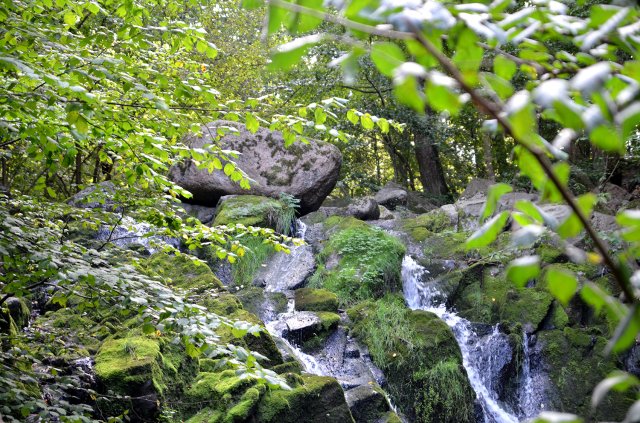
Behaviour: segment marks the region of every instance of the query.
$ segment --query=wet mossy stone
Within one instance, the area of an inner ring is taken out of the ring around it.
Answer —
[[[619,421],[624,419],[626,412],[636,398],[633,392],[622,393],[611,391],[607,395],[596,409],[594,416],[591,407],[591,394],[596,385],[618,367],[618,357],[605,355],[604,350],[608,340],[590,328],[574,328],[566,327],[561,330],[541,331],[538,335],[536,348],[539,352],[545,371],[553,385],[556,391],[551,393],[549,408],[584,416],[591,416],[597,421]]]
[[[297,423],[301,422],[314,423],[352,423],[353,419],[345,399],[344,393],[338,382],[333,378],[329,377],[309,375],[302,375],[303,384],[295,387],[291,390],[272,390],[267,392],[258,406],[257,413],[254,420],[257,423]]]
[[[384,372],[388,383],[388,390],[394,402],[411,421],[422,422],[474,422],[474,404],[475,396],[462,363],[462,355],[451,329],[433,313],[424,311],[407,309],[399,296],[387,296],[380,300],[363,302],[348,310],[348,315],[353,322],[352,333],[368,347],[374,361]]]
[[[236,422],[247,421],[254,412],[261,398],[266,390],[266,386],[259,384],[251,378],[244,378],[238,375],[235,370],[228,370],[215,373],[206,372],[200,373],[198,377],[185,393],[185,408],[198,411],[187,422]],[[196,410],[205,406],[205,409]]]
[[[213,221],[213,226],[240,224],[248,226],[268,227],[277,230],[277,216],[284,211],[284,205],[279,201],[271,198],[253,195],[225,196],[218,206],[217,213]]]
[[[258,287],[247,287],[238,291],[234,294],[241,303],[244,308],[251,313],[265,320],[270,317],[272,320],[278,313],[284,313],[287,309],[287,305],[288,301],[285,294],[281,292],[270,292]]]
[[[302,311],[323,311],[336,312],[338,308],[338,297],[333,293],[325,289],[302,288],[295,291],[295,309]]]
[[[257,325],[262,326],[262,330],[256,334],[247,334],[241,338],[234,336],[232,328],[226,325],[220,325],[216,331],[223,343],[230,343],[259,353],[268,358],[268,362],[261,363],[267,367],[283,363],[282,356],[277,347],[273,339],[264,327],[262,322],[258,317],[244,309],[238,298],[232,294],[227,292],[220,292],[220,293],[209,295],[202,299],[199,303],[209,311],[233,320],[239,321],[243,321]]]
[[[166,285],[184,289],[191,289],[199,292],[212,289],[218,290],[223,289],[223,285],[208,266],[204,262],[193,260],[192,257],[186,254],[169,254],[162,252],[158,252],[141,263],[143,270],[151,276],[161,278]]]
[[[478,272],[477,268],[464,270],[462,279],[454,297],[450,299],[450,304],[458,310],[460,315],[471,321],[480,323],[493,324],[501,322],[512,324],[520,323],[533,331],[538,328],[550,311],[554,299],[543,287],[530,287],[518,288],[508,280],[502,270],[487,268]]]
[[[29,324],[30,316],[30,310],[25,299],[23,298],[9,297],[0,310],[0,320],[5,323],[0,324],[0,332],[6,333],[8,334],[12,332],[21,330]],[[11,330],[13,325],[15,330]]]
[[[105,340],[95,357],[95,372],[102,390],[120,396],[131,397],[129,401],[105,397],[100,399],[100,409],[109,416],[116,416],[128,409],[133,413],[146,419],[154,419],[158,412],[158,401],[180,391],[194,377],[197,370],[197,363],[177,346],[169,344],[164,345],[164,341],[146,336],[133,336],[124,338]]]
[[[366,423],[378,421],[382,417],[390,410],[388,402],[384,393],[380,387],[376,385],[361,385],[349,390],[345,394],[346,399],[356,423]]]
[[[400,274],[402,260],[406,251],[404,245],[396,238],[355,218],[347,217],[330,217],[324,224],[325,231],[330,236],[318,258],[319,262],[318,268],[309,281],[310,286],[316,288],[324,288],[336,294],[341,305],[352,305],[362,300],[379,298],[390,292],[398,292],[402,290]]]

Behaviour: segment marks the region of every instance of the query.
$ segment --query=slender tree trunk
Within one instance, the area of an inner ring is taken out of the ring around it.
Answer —
[[[95,153],[95,158],[93,174],[93,178],[92,180],[94,184],[98,183],[99,179],[100,169],[101,165],[100,160],[100,153],[102,146],[98,147]]]
[[[75,157],[75,170],[74,174],[75,184],[75,188],[76,192],[78,192],[82,183],[82,167],[83,161],[80,152],[81,151],[79,145],[76,144],[78,151]]]
[[[491,139],[489,134],[485,132],[482,134],[483,148],[483,155],[486,172],[486,178],[492,181],[495,181],[495,173],[493,165],[493,159],[492,146]]]
[[[421,132],[419,133],[414,133],[414,149],[420,173],[420,180],[423,186],[423,192],[435,195],[448,195],[449,191],[447,187],[441,162],[439,157],[437,148],[430,136],[425,133]]]
[[[374,156],[376,164],[376,184],[380,186],[381,180],[380,157],[379,155],[378,148],[378,142],[377,138],[373,135],[372,140]]]
[[[8,188],[8,168],[7,164],[6,157],[2,157],[0,160],[1,160],[1,168],[2,166],[1,173],[2,171],[1,178],[1,183],[4,187]]]

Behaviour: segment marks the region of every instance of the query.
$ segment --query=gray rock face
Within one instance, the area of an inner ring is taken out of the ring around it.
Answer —
[[[492,185],[496,183],[487,179],[475,178],[470,181],[461,195],[460,198],[470,198],[477,194],[477,193],[481,193],[486,195],[488,188]]]
[[[116,186],[110,181],[106,181],[98,184],[89,186],[76,194],[68,201],[68,204],[81,208],[91,208],[89,209],[99,208],[115,212],[121,212],[121,206],[118,206],[114,198],[116,194]]]
[[[391,210],[395,210],[395,207],[401,205],[407,205],[407,191],[398,185],[390,182],[377,192],[374,198],[377,203],[386,207]]]
[[[425,213],[437,208],[423,193],[410,191],[407,194],[407,208],[412,211],[419,214]]]
[[[277,198],[283,192],[292,195],[300,200],[300,213],[305,214],[318,209],[322,202],[334,187],[338,177],[342,160],[341,154],[335,146],[321,141],[309,140],[308,145],[298,142],[285,149],[283,137],[280,132],[261,128],[253,135],[241,123],[226,121],[215,121],[203,127],[203,137],[187,139],[187,143],[193,148],[202,148],[211,143],[217,143],[221,148],[238,151],[241,155],[234,161],[252,180],[250,190],[244,190],[221,171],[210,173],[204,169],[199,169],[191,162],[172,167],[169,174],[170,178],[193,194],[192,203],[214,206],[221,196],[233,194],[253,194]],[[229,133],[216,142],[211,136],[221,127],[235,127],[240,133]]]
[[[194,217],[199,220],[204,224],[210,223],[213,219],[216,212],[216,208],[214,207],[202,206],[194,204],[183,203],[179,205],[184,209],[186,214],[190,216]]]
[[[300,344],[309,339],[317,332],[321,331],[321,319],[314,312],[301,311],[293,314],[285,320],[286,328],[283,334],[285,338]]]
[[[606,203],[602,204],[598,204],[598,208],[606,213],[615,214],[620,209],[627,204],[631,198],[631,194],[623,188],[617,185],[610,183],[606,183],[603,188],[599,190],[600,193],[605,194],[606,199]]]
[[[269,291],[282,291],[293,290],[302,287],[306,281],[313,273],[315,269],[315,259],[313,253],[312,247],[308,245],[304,245],[298,247],[292,248],[290,254],[286,254],[281,252],[277,253],[267,262],[266,266],[260,269],[254,281],[254,285],[263,286]]]
[[[361,220],[374,220],[378,219],[380,215],[380,211],[378,207],[378,203],[374,199],[370,197],[366,197],[362,198],[356,199],[346,208],[346,214],[354,217]]]

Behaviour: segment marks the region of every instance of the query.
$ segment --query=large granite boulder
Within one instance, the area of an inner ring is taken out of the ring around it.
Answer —
[[[235,161],[237,166],[245,172],[251,180],[251,188],[246,190],[228,177],[220,169],[210,173],[205,169],[198,169],[193,162],[185,162],[170,169],[170,178],[193,194],[191,201],[196,204],[214,206],[223,195],[252,194],[277,198],[282,192],[292,195],[300,200],[300,213],[305,214],[318,209],[325,198],[335,187],[343,157],[335,146],[321,141],[311,140],[307,143],[298,142],[286,148],[281,132],[260,128],[254,135],[240,123],[228,121],[215,121],[203,127],[203,137],[190,137],[186,142],[191,148],[202,148],[211,143],[216,143],[223,149],[234,150],[241,153]],[[237,133],[229,132],[218,141],[213,140],[211,135],[216,133],[220,127],[229,127],[237,129]]]

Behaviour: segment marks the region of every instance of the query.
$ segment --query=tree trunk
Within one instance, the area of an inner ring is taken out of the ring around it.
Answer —
[[[80,192],[80,187],[82,183],[82,166],[83,162],[79,147],[78,145],[78,151],[75,157],[75,188],[76,192]]]
[[[488,133],[484,132],[482,135],[483,145],[483,153],[484,161],[486,172],[486,178],[492,181],[495,181],[495,173],[493,165],[493,158],[491,138]]]
[[[420,173],[420,180],[423,186],[423,192],[435,195],[448,195],[449,191],[447,187],[441,162],[439,157],[437,148],[430,136],[425,133],[421,132],[419,133],[414,133],[414,149]]]

